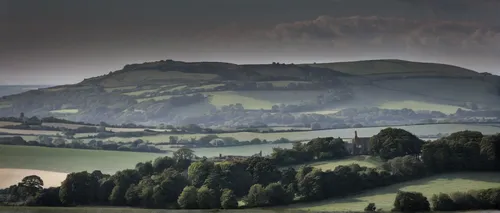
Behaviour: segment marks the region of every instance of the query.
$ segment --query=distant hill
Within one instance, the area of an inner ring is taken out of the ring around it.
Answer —
[[[47,85],[0,85],[0,97],[16,94],[17,94],[31,90],[33,90],[41,88],[47,88],[51,86]]]
[[[214,62],[186,62],[166,60],[162,61],[127,65],[122,69],[102,76],[86,79],[77,84],[60,86],[30,91],[0,98],[0,116],[13,116],[23,112],[29,115],[54,116],[72,120],[96,123],[103,121],[110,123],[172,124],[203,123],[218,125],[228,125],[236,122],[253,123],[256,115],[259,121],[267,124],[276,122],[278,114],[280,122],[289,119],[293,122],[297,121],[302,114],[331,114],[343,109],[353,108],[374,107],[385,109],[407,109],[437,111],[448,114],[453,113],[459,109],[466,110],[494,110],[500,103],[500,77],[486,73],[478,73],[474,71],[450,65],[393,60],[380,60],[314,64],[282,64],[242,65]]]

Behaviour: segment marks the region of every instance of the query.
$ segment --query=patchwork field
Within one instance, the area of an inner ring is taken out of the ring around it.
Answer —
[[[60,186],[62,181],[66,178],[67,173],[54,172],[38,170],[20,169],[6,169],[0,168],[0,188],[7,188],[12,185],[14,185],[21,181],[24,177],[32,175],[36,175],[42,178],[44,182],[44,187],[48,188],[49,187],[55,187]]]
[[[446,114],[451,114],[455,113],[458,109],[466,110],[466,109],[456,106],[440,104],[436,104],[419,101],[411,101],[407,100],[409,101],[389,101],[379,105],[378,107],[380,108],[387,109],[401,109],[405,108],[414,110],[415,111],[423,110],[434,111],[439,111]]]
[[[39,130],[28,130],[16,129],[12,129],[0,128],[0,134],[2,133],[11,134],[30,135],[54,135],[61,134],[61,132],[57,131]]]
[[[354,135],[354,131],[358,131],[358,135],[361,137],[370,137],[378,133],[386,127],[370,127],[366,128],[360,128],[338,129],[312,131],[296,132],[274,133],[260,133],[246,132],[230,133],[216,134],[220,137],[233,137],[239,140],[251,140],[255,138],[270,140],[276,140],[282,138],[286,138],[292,140],[307,140],[319,137],[329,137],[352,138]],[[430,135],[452,133],[465,130],[478,131],[482,132],[484,134],[493,134],[500,133],[500,127],[495,126],[456,124],[433,124],[429,125],[418,125],[400,126],[395,128],[405,129],[418,136],[421,135]],[[121,141],[132,141],[140,139],[154,143],[167,142],[172,135],[166,134],[151,136],[136,138],[126,138],[114,137],[106,140]],[[182,135],[173,135],[183,139],[198,138],[203,136],[206,134],[186,134]]]
[[[285,104],[297,104],[302,101],[306,101],[315,100],[317,96],[321,94],[321,91],[237,91],[225,91],[221,92],[208,92],[203,94],[211,95],[211,99],[210,103],[218,107],[232,104],[241,103],[245,109],[271,109],[273,105],[284,103]]]
[[[454,174],[450,174],[440,175],[419,180],[390,186],[378,189],[368,191],[359,195],[338,199],[329,200],[318,202],[293,205],[284,208],[288,209],[288,208],[312,211],[361,211],[371,202],[375,203],[377,207],[382,209],[384,211],[389,211],[392,207],[397,191],[413,191],[420,192],[430,199],[433,194],[444,193],[449,193],[459,191],[466,191],[476,189],[482,189],[500,187],[500,173],[456,173]]]
[[[114,151],[90,150],[71,149],[21,146],[12,146],[0,145],[0,168],[28,169],[50,171],[67,173],[71,172],[100,170],[105,173],[113,173],[119,170],[135,167],[136,163],[151,160],[164,155],[149,153],[126,152]]]

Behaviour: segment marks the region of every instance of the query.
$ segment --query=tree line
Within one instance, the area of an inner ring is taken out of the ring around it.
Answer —
[[[237,201],[244,201],[246,207],[286,205],[295,202],[308,202],[337,197],[343,197],[376,188],[406,181],[418,179],[442,172],[453,171],[497,171],[500,142],[500,135],[484,136],[480,132],[466,131],[458,132],[435,142],[425,142],[415,139],[414,135],[401,129],[386,128],[372,138],[370,153],[387,161],[377,168],[367,168],[356,164],[341,166],[326,171],[305,165],[296,170],[292,167],[287,168],[281,165],[293,165],[327,159],[340,159],[349,155],[341,139],[328,138],[316,139],[301,145],[297,144],[290,150],[279,150],[269,157],[254,156],[241,160],[215,163],[205,158],[196,161],[193,151],[186,149],[181,149],[174,153],[174,157],[162,157],[152,161],[137,164],[135,168],[120,171],[112,175],[105,175],[98,171],[70,173],[60,187],[45,189],[29,190],[22,184],[12,187],[8,192],[16,191],[24,192],[25,196],[16,201],[26,205],[29,200],[34,205],[62,205],[67,206],[84,205],[128,206],[150,208],[197,209],[240,208]],[[396,210],[403,211],[412,211],[415,205],[404,200],[420,200],[419,196],[413,195],[406,197],[398,194],[395,200],[400,200]],[[448,156],[448,161],[441,162],[441,156]],[[488,194],[490,200],[496,191]],[[479,164],[483,165],[478,168],[472,167]],[[374,210],[374,205],[369,208]],[[44,203],[48,201],[55,203]]]

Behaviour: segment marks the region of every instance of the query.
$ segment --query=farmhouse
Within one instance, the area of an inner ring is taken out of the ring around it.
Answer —
[[[358,137],[357,132],[356,130],[354,133],[354,137],[351,141],[350,143],[346,143],[346,149],[349,150],[347,151],[353,155],[361,155],[368,154],[370,149],[370,137]]]

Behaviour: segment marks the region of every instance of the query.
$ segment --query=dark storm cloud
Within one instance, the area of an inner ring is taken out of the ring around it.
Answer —
[[[70,83],[121,68],[125,64],[164,59],[168,58],[191,61],[204,60],[244,63],[270,62],[274,60],[291,62],[347,60],[361,58],[375,58],[400,56],[407,54],[409,58],[420,59],[418,55],[395,52],[384,53],[375,48],[369,55],[363,48],[336,49],[322,40],[332,38],[332,31],[313,25],[297,28],[293,26],[299,21],[306,23],[312,22],[322,15],[326,17],[352,17],[350,16],[401,18],[411,20],[424,20],[433,19],[457,22],[470,21],[491,26],[500,24],[498,0],[438,0],[434,1],[390,0],[240,0],[149,0],[143,1],[121,0],[94,0],[78,1],[56,0],[0,0],[0,83]],[[393,43],[384,43],[383,48],[396,51]],[[464,61],[458,56],[449,56],[450,61]],[[368,35],[371,29],[363,28]],[[493,50],[499,46],[489,46]],[[475,42],[484,42],[477,38]],[[483,35],[482,38],[493,39]]]

